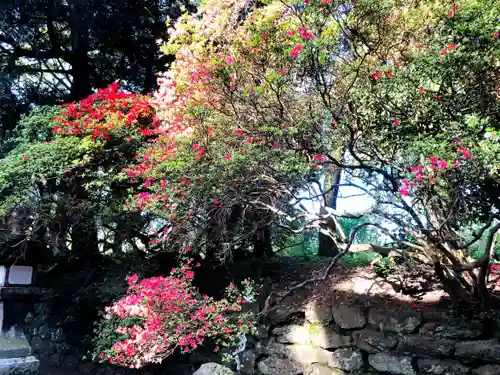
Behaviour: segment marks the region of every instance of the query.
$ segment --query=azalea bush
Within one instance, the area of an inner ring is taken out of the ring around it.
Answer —
[[[99,252],[113,252],[116,257],[120,255],[122,246],[129,249],[129,253],[137,252],[137,236],[149,247],[149,234],[145,229],[151,219],[139,212],[125,211],[124,207],[130,193],[135,191],[135,184],[124,172],[124,168],[137,161],[136,157],[155,137],[159,125],[148,97],[132,93],[124,93],[115,82],[79,102],[58,106],[37,108],[20,122],[15,136],[8,146],[10,150],[0,161],[0,214],[4,217],[19,215],[16,210],[28,211],[28,216],[15,235],[7,231],[3,232],[7,241],[21,245],[28,241],[50,250],[54,255],[67,257],[79,252],[81,257],[93,256],[99,258]]]
[[[95,341],[95,359],[124,367],[139,368],[149,363],[159,363],[177,350],[182,353],[188,353],[207,345],[207,340],[216,352],[223,347],[228,348],[235,347],[246,333],[255,333],[256,323],[254,314],[243,306],[254,300],[257,288],[253,280],[245,279],[239,288],[232,283],[227,287],[224,299],[216,300],[207,296],[202,296],[193,285],[195,270],[200,264],[193,265],[193,260],[184,258],[184,262],[172,270],[167,277],[159,276],[140,280],[136,274],[129,277],[127,293],[121,298],[110,306],[105,308],[102,321],[98,325]]]

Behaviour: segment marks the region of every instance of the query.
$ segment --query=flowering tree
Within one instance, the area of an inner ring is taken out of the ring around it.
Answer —
[[[136,154],[154,137],[154,130],[158,125],[154,118],[154,112],[145,96],[123,93],[116,84],[99,91],[80,102],[58,107],[40,107],[18,125],[18,135],[10,145],[11,151],[1,160],[0,179],[1,217],[13,218],[12,213],[19,217],[20,209],[24,211],[22,224],[18,219],[17,229],[11,225],[2,232],[6,238],[1,241],[15,245],[15,251],[7,247],[14,258],[27,248],[50,249],[51,255],[64,256],[100,256],[100,251],[116,250],[125,245],[135,248],[137,239],[149,246],[151,239],[145,230],[149,221],[139,212],[125,212],[123,208],[130,190],[135,188],[123,171],[128,164],[135,161]],[[48,253],[45,260],[51,259]]]
[[[368,0],[361,2],[307,1],[275,2],[250,12],[246,2],[205,2],[196,15],[182,17],[164,50],[177,53],[171,72],[161,79],[155,102],[165,132],[147,154],[138,174],[147,180],[147,191],[136,197],[136,204],[170,213],[172,243],[201,222],[209,224],[209,234],[219,233],[232,240],[249,228],[230,226],[237,212],[260,212],[259,216],[295,231],[319,226],[343,252],[353,247],[338,224],[338,212],[326,208],[313,219],[300,205],[292,209],[288,204],[300,188],[319,180],[324,171],[332,167],[342,171],[344,182],[317,188],[315,197],[323,201],[330,191],[347,184],[358,187],[375,200],[369,214],[377,224],[389,222],[399,228],[388,233],[395,243],[395,251],[411,255],[434,268],[444,287],[456,301],[490,303],[486,282],[493,240],[497,230],[498,190],[498,34],[495,15],[499,6],[495,1],[453,3]],[[469,245],[461,237],[461,230],[475,220],[484,224],[472,242],[487,234],[490,238],[480,260],[469,259]],[[391,250],[371,247],[381,252]]]

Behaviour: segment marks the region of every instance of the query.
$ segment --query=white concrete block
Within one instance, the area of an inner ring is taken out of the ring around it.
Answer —
[[[5,266],[0,266],[0,287],[4,286],[6,281],[6,277],[7,269]]]
[[[33,267],[25,266],[11,266],[9,270],[8,281],[9,284],[18,285],[28,285],[32,284],[33,272]]]

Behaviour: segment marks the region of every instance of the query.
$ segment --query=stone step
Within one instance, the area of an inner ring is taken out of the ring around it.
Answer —
[[[4,358],[0,359],[0,375],[38,375],[39,365],[39,360],[32,356],[16,358]]]
[[[5,359],[22,357],[26,357],[32,355],[32,351],[30,346],[23,333],[16,332],[16,335],[12,337],[7,335],[0,335],[0,359]]]

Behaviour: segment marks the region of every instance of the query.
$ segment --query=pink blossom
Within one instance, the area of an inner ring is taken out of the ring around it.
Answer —
[[[301,44],[297,44],[293,49],[290,54],[291,57],[298,57],[302,48],[303,48]]]

